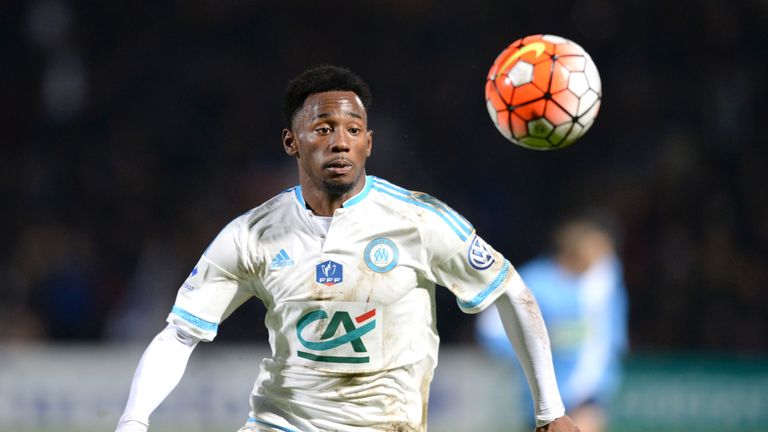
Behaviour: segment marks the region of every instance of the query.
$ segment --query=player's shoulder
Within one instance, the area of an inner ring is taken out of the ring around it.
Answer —
[[[291,214],[296,214],[296,193],[298,187],[293,187],[284,190],[255,207],[240,215],[231,222],[242,229],[249,231],[256,230],[277,224],[290,223],[292,222]]]
[[[444,202],[429,194],[404,188],[379,177],[369,176],[372,186],[372,190],[376,192],[377,198],[386,203],[386,205],[419,225],[421,230],[443,232],[451,232],[463,242],[467,240],[475,230],[470,222]]]

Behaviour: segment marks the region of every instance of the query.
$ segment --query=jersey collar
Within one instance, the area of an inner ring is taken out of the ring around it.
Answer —
[[[359,203],[366,198],[372,188],[374,183],[373,176],[367,175],[365,179],[365,184],[363,189],[357,194],[344,202],[342,205],[343,208],[347,208]],[[302,208],[306,208],[306,203],[303,197],[301,185],[298,185],[292,189],[294,189],[294,195],[297,201],[301,206]]]

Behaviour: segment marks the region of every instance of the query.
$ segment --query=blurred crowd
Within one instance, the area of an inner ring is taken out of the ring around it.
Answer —
[[[375,150],[368,171],[411,189],[427,191],[445,201],[472,221],[482,236],[516,263],[543,252],[549,226],[565,211],[595,206],[614,213],[624,228],[619,251],[625,267],[630,309],[631,349],[679,349],[757,352],[768,350],[768,192],[768,143],[760,127],[765,123],[768,67],[765,2],[715,0],[696,2],[578,0],[566,2],[432,1],[362,2],[156,2],[143,8],[124,1],[31,0],[0,3],[0,51],[5,59],[0,74],[3,102],[0,114],[0,191],[4,202],[0,235],[6,245],[0,253],[0,340],[102,341],[129,340],[144,342],[161,328],[177,289],[211,239],[230,220],[296,182],[294,163],[280,149],[280,95],[286,80],[307,67],[324,62],[348,66],[368,80],[374,95],[371,123]],[[487,116],[482,95],[486,71],[498,52],[518,37],[535,33],[553,33],[579,41],[594,57],[603,78],[604,101],[594,129],[572,148],[546,153],[525,150],[504,141]],[[261,307],[252,300],[220,327],[222,340],[266,340]],[[452,297],[440,294],[437,321],[444,342],[472,342],[471,317],[461,317]]]

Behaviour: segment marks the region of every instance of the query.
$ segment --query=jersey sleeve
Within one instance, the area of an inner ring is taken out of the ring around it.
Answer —
[[[471,237],[452,255],[444,261],[437,263],[433,269],[437,283],[448,288],[457,298],[457,303],[463,312],[472,314],[480,312],[494,302],[504,292],[507,284],[516,276],[516,271],[509,261],[487,244],[474,232]]]
[[[459,214],[440,201],[426,194],[419,198],[428,204],[431,211],[426,213],[427,220],[423,227],[422,236],[432,278],[437,283],[448,288],[457,298],[458,306],[466,313],[478,313],[494,302],[506,290],[506,284],[514,278],[516,271],[507,260],[479,237],[470,223]]]
[[[204,341],[211,341],[216,336],[219,324],[248,299],[254,295],[254,286],[257,282],[254,277],[253,260],[247,258],[248,238],[246,226],[239,217],[227,225],[211,243],[178,291],[175,303],[166,321],[176,325],[192,335]]]

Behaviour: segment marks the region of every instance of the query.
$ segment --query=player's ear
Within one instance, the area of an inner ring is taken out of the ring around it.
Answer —
[[[372,150],[373,135],[373,131],[369,129],[366,133],[367,137],[367,142],[366,157],[370,157]]]
[[[291,156],[298,156],[298,149],[296,145],[295,137],[292,131],[286,128],[282,130],[282,142],[286,153]]]

